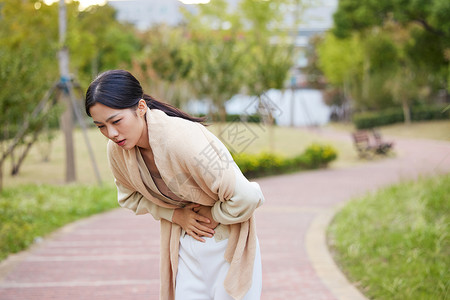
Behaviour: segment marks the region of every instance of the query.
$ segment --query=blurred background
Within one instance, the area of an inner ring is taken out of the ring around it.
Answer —
[[[70,101],[61,101],[61,85],[71,81],[72,94],[82,118],[84,93],[90,81],[104,70],[121,68],[129,70],[141,81],[147,93],[196,115],[207,115],[211,122],[221,123],[236,118],[285,127],[318,127],[337,121],[356,129],[371,128],[389,124],[425,120],[448,119],[449,58],[449,4],[443,0],[430,1],[422,4],[383,1],[373,4],[344,0],[291,0],[269,1],[242,0],[188,1],[129,0],[117,1],[92,0],[63,2],[65,11],[62,16],[60,1],[2,0],[0,4],[0,107],[2,156],[1,165],[9,158],[13,161],[11,174],[18,174],[23,161],[36,147],[43,161],[50,160],[60,126],[64,130],[67,149],[68,130],[72,131],[72,123],[79,124]],[[75,181],[75,175],[66,175],[68,181]],[[269,142],[268,150],[274,150],[273,142]],[[75,169],[75,161],[65,168]],[[18,149],[24,145],[27,150],[21,153]],[[17,142],[11,151],[11,140]]]
[[[421,171],[413,162],[424,163],[426,155],[434,158],[429,170],[448,170],[450,131],[450,0],[383,0],[375,1],[345,0],[92,0],[75,1],[53,0],[0,0],[0,260],[28,247],[59,227],[84,217],[118,207],[113,180],[106,157],[106,140],[84,112],[84,94],[89,84],[99,73],[111,69],[126,69],[138,78],[146,93],[197,116],[207,116],[210,129],[227,145],[244,174],[251,178],[322,168],[349,170],[353,167],[398,165],[399,180]],[[348,270],[354,266],[360,274],[352,277],[361,290],[377,299],[449,299],[449,174],[431,180],[421,180],[403,184],[349,205],[332,229],[328,243],[340,256],[339,260]],[[351,178],[352,186],[339,186],[336,190],[358,190],[358,183],[370,184],[369,178]],[[386,267],[375,273],[375,280],[364,284],[372,257],[371,267]],[[355,231],[373,228],[365,236]],[[415,172],[405,172],[403,162]],[[436,148],[441,149],[435,154],[426,152]],[[326,190],[328,182],[319,184]]]

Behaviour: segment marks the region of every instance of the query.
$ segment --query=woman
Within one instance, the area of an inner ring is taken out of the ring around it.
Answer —
[[[209,299],[259,299],[261,291],[261,262],[253,215],[254,210],[265,201],[258,184],[247,180],[242,174],[224,145],[201,124],[202,119],[195,118],[171,106],[158,101],[143,93],[140,82],[128,72],[123,70],[111,70],[101,74],[91,83],[86,93],[86,112],[104,135],[109,139],[107,149],[110,166],[114,176],[118,192],[118,201],[121,206],[132,210],[137,214],[150,213],[161,225],[161,282],[160,299],[190,299],[194,300]]]

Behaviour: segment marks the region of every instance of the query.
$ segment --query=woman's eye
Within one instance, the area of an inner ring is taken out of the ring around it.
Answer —
[[[101,129],[105,127],[104,125],[100,125],[96,127],[98,127],[98,129]]]
[[[113,124],[116,124],[120,122],[122,120],[120,119],[115,121],[114,120]]]

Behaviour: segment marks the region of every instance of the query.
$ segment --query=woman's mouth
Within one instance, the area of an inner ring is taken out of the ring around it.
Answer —
[[[126,140],[124,139],[116,142],[119,146],[123,146],[124,145]]]

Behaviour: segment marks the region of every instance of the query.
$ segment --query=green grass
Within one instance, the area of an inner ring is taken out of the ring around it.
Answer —
[[[97,129],[91,128],[88,132],[89,139],[93,148],[95,156],[105,187],[97,187],[95,174],[93,170],[86,145],[80,130],[76,130],[74,134],[77,174],[77,185],[63,185],[65,181],[64,155],[64,142],[62,134],[58,131],[50,149],[42,141],[32,148],[17,176],[12,176],[7,173],[11,162],[6,162],[4,166],[4,191],[0,193],[0,260],[5,258],[9,254],[25,249],[32,244],[36,237],[43,236],[68,223],[113,207],[117,207],[116,192],[113,182],[113,178],[107,162],[106,149],[107,139],[101,135]],[[295,156],[301,153],[313,142],[323,140],[295,129],[287,128],[275,128],[275,150],[287,157]],[[250,124],[250,128],[258,137],[245,149],[250,153],[259,153],[268,148],[268,130],[255,124]],[[44,153],[50,153],[50,162],[43,161]],[[214,125],[207,128],[214,132],[220,126]],[[239,131],[247,128],[244,124],[238,123]]]
[[[450,141],[450,120],[441,120],[439,121],[431,121],[412,123],[408,125],[404,124],[396,124],[392,125],[384,126],[377,128],[383,135],[390,136],[407,138],[411,138],[432,139],[437,140]],[[331,123],[326,126],[333,129],[341,131],[350,132],[356,131],[355,126],[351,123]]]
[[[34,145],[25,160],[17,176],[11,176],[9,173],[9,161],[5,162],[3,171],[4,175],[3,186],[8,187],[17,186],[25,184],[55,184],[60,185],[65,183],[65,152],[63,135],[58,131],[55,138],[52,142],[50,150],[45,143],[41,142]],[[96,184],[96,179],[85,141],[80,130],[74,130],[74,143],[76,163],[77,183],[82,184]],[[96,129],[92,128],[88,130],[88,135],[103,182],[109,183],[113,184],[113,178],[107,162],[106,151],[106,147],[107,139]],[[50,160],[47,162],[43,161],[43,154],[48,152],[50,153]]]
[[[245,148],[244,152],[250,154],[258,154],[262,152],[270,152],[287,158],[291,158],[302,153],[312,144],[327,144],[332,146],[338,151],[338,159],[329,164],[331,168],[336,168],[345,167],[361,163],[351,142],[344,142],[325,138],[312,130],[306,130],[302,128],[279,127],[275,126],[271,128],[267,126],[252,123],[246,124],[238,123],[236,132],[242,132],[243,140],[248,139],[254,140]],[[215,124],[208,127],[208,129],[225,142],[227,137],[227,131],[232,125],[228,124]],[[237,140],[233,143],[229,143],[234,148],[240,150],[239,144],[240,140]],[[273,137],[273,143],[271,143],[271,134]]]
[[[4,259],[8,254],[18,252],[30,246],[37,237],[42,237],[62,226],[75,220],[113,208],[118,207],[115,188],[111,186],[105,186],[101,187],[73,185],[61,186],[39,185],[25,185],[18,188],[7,188],[0,192],[0,260]]]
[[[312,143],[323,143],[332,145],[338,152],[338,159],[332,163],[329,167],[345,167],[361,163],[351,142],[345,142],[326,139],[311,131],[294,128],[278,127],[273,128],[274,144],[270,144],[270,131],[268,127],[255,124],[245,125],[239,122],[237,130],[244,133],[245,137],[256,137],[246,148],[244,152],[256,154],[273,150],[274,153],[288,157],[292,157],[301,153]],[[4,165],[4,186],[16,186],[24,184],[63,184],[65,180],[64,159],[64,141],[61,133],[57,132],[51,148],[47,149],[45,143],[39,143],[32,148],[23,165],[18,176],[9,176],[9,164],[8,160]],[[423,138],[433,138],[445,140],[450,140],[450,121],[414,123],[409,126],[403,125],[394,125],[381,128],[382,133],[386,135]],[[89,157],[85,142],[80,131],[76,130],[74,134],[77,174],[77,182],[81,184],[91,184],[97,181]],[[97,163],[104,182],[112,182],[113,178],[109,169],[106,156],[106,140],[97,129],[91,128],[88,132],[89,139],[93,147]],[[220,137],[220,132],[226,132],[228,124],[214,124],[207,128]],[[347,132],[352,131],[354,127],[350,124],[345,125],[339,124],[330,124],[331,128]],[[43,153],[51,153],[49,162],[42,161]]]
[[[257,154],[271,150],[285,157],[292,157],[301,153],[313,143],[322,143],[331,145],[338,150],[338,160],[331,163],[330,167],[338,167],[358,163],[357,156],[351,143],[338,142],[325,139],[313,133],[294,128],[274,127],[273,132],[274,140],[273,147],[270,146],[269,131],[267,127],[254,124],[245,125],[239,122],[236,129],[248,137],[251,136],[256,138],[244,149],[246,153]],[[64,162],[65,156],[63,135],[59,132],[55,132],[56,136],[51,148],[47,149],[45,143],[40,142],[32,148],[21,169],[19,175],[13,177],[9,173],[9,160],[4,165],[4,178],[3,182],[5,187],[19,186],[25,184],[65,184],[65,171]],[[84,184],[96,184],[96,179],[84,139],[80,130],[75,130],[74,134],[75,156],[76,154],[77,183]],[[88,129],[88,134],[103,182],[113,183],[113,178],[107,162],[106,149],[107,139],[95,128]],[[227,129],[226,124],[213,124],[207,128],[220,137],[220,133]],[[50,152],[50,162],[44,162],[42,158],[45,152]]]
[[[404,183],[383,189],[374,194],[352,201],[341,211],[337,214],[328,231],[328,242],[337,262],[353,283],[366,295],[371,299],[415,299],[450,299],[450,175],[442,176]]]
[[[450,141],[450,120],[446,121],[434,121],[415,123],[411,123],[410,125],[398,124],[387,126],[381,127],[381,133],[385,135],[398,136],[409,138],[418,138],[440,140],[446,141]]]

